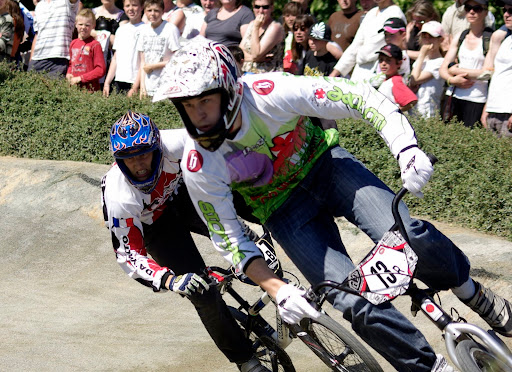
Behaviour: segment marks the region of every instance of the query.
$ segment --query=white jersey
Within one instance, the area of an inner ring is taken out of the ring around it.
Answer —
[[[242,270],[253,257],[261,255],[254,243],[245,236],[233,206],[231,188],[240,192],[257,217],[263,222],[284,203],[292,191],[314,166],[317,159],[331,147],[338,145],[338,131],[333,129],[324,131],[311,123],[308,117],[319,117],[329,119],[362,118],[372,125],[384,139],[395,157],[406,147],[417,144],[413,129],[395,105],[367,84],[359,84],[340,78],[296,76],[280,73],[249,74],[242,78],[244,93],[241,105],[242,125],[234,140],[226,140],[216,152],[208,152],[191,139],[187,140],[182,162],[183,173],[191,199],[199,215],[207,224],[213,244],[231,264]]]
[[[152,287],[154,291],[160,291],[161,279],[164,274],[170,271],[168,268],[159,266],[156,262],[148,257],[144,243],[143,224],[151,225],[163,212],[166,207],[166,202],[177,194],[179,186],[182,182],[182,176],[179,164],[183,153],[184,144],[188,135],[185,129],[160,130],[162,144],[163,160],[163,167],[161,175],[155,189],[149,194],[143,193],[133,186],[123,174],[117,164],[114,164],[102,179],[103,206],[106,222],[111,232],[117,261],[129,276]]]

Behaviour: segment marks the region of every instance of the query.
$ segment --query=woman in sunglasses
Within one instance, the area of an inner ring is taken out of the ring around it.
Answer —
[[[464,5],[468,0],[457,0],[450,6],[449,6],[443,14],[441,23],[445,32],[445,39],[442,47],[445,52],[448,50],[454,36],[469,28],[469,24],[465,17],[466,13]],[[485,22],[486,27],[494,28],[495,24],[495,18],[491,11],[488,11]]]
[[[279,71],[283,71],[283,52],[284,46],[282,42],[284,39],[284,31],[283,26],[272,18],[272,13],[274,9],[274,0],[253,0],[253,11],[256,18],[248,24],[247,30],[240,44],[240,48],[244,51],[244,62],[242,68],[242,72],[257,73]]]
[[[481,78],[484,71],[484,63],[488,48],[489,41],[484,39],[493,31],[485,28],[485,18],[487,14],[488,0],[470,0],[465,2],[464,6],[466,13],[466,18],[469,24],[469,32],[463,32],[454,36],[440,69],[440,76],[446,80],[448,87],[446,95],[451,97],[451,112],[468,127],[473,127],[480,118],[487,99],[488,79]]]

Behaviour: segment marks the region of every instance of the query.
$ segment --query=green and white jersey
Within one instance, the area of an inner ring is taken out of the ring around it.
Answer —
[[[265,222],[272,213],[283,204],[301,180],[305,178],[320,156],[331,147],[338,144],[338,132],[334,129],[325,130],[313,125],[309,117],[331,119],[362,118],[374,127],[384,139],[395,157],[403,148],[417,144],[413,128],[394,104],[367,84],[360,84],[339,78],[296,76],[280,73],[247,75],[243,77],[243,100],[241,105],[242,125],[234,139],[225,141],[217,151],[209,152],[189,138],[186,144],[182,162],[184,177],[193,202],[199,214],[207,224],[215,247],[240,271],[252,257],[261,255],[254,243],[245,236],[233,206],[231,190],[239,191],[261,221]]]

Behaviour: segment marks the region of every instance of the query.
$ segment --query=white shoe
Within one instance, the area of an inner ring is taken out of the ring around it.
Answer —
[[[433,372],[454,372],[454,369],[450,366],[442,354],[436,354],[437,359],[434,365],[431,370]]]

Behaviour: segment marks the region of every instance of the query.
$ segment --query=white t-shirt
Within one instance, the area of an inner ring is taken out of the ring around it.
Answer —
[[[120,26],[116,32],[114,43],[112,48],[116,53],[116,59],[117,63],[116,67],[115,80],[120,82],[124,82],[133,84],[135,82],[140,64],[140,58],[136,47],[138,41],[141,28],[145,23],[141,22],[137,24],[126,23]]]
[[[503,41],[496,55],[494,63],[494,73],[489,86],[487,105],[486,111],[494,113],[512,113],[512,100],[510,94],[508,93],[512,84],[512,36],[508,36]]]
[[[377,7],[372,8],[365,16],[355,36],[353,41],[345,51],[335,67],[336,70],[341,72],[342,77],[350,74],[351,70],[354,69],[351,76],[351,80],[360,81],[369,80],[373,74],[375,62],[378,58],[376,52],[385,45],[384,32],[378,32],[383,26],[386,20],[393,17],[401,18],[406,23],[406,18],[400,7],[393,5],[381,10]]]
[[[435,59],[423,61],[421,70],[432,74],[433,78],[419,86],[417,93],[418,101],[415,108],[422,116],[427,118],[434,116],[436,111],[440,110],[440,103],[443,92],[444,79],[440,78],[439,70],[444,59],[441,57]],[[415,61],[413,67],[413,68],[419,62]]]
[[[196,4],[193,3],[185,7],[182,8],[185,16],[185,26],[181,35],[183,39],[190,39],[198,35],[199,35],[202,25],[204,21],[205,13],[203,8]]]
[[[469,69],[481,69],[483,65],[485,58],[483,53],[482,38],[481,38],[477,47],[473,50],[469,50],[466,46],[466,38],[462,43],[459,49],[458,55],[459,65],[460,68]],[[486,81],[475,80],[474,86],[465,89],[461,88],[456,88],[453,94],[456,98],[476,103],[485,103],[487,99],[488,82]],[[453,87],[447,88],[447,94],[451,95],[453,91]]]
[[[169,60],[173,53],[180,48],[179,39],[180,32],[177,27],[173,24],[163,20],[162,23],[156,28],[154,28],[149,24],[142,25],[140,29],[139,39],[137,45],[137,50],[144,53],[144,59],[146,64],[152,64],[164,61]],[[146,75],[145,81],[145,85],[147,93],[150,97],[154,94],[162,69],[157,69]]]

